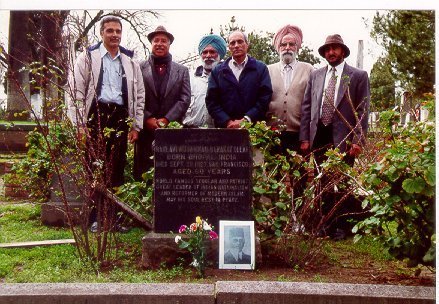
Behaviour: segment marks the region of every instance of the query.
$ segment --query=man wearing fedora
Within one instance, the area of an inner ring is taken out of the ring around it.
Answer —
[[[172,121],[176,121],[181,123],[190,103],[190,84],[188,68],[171,60],[172,56],[169,52],[170,46],[174,40],[174,36],[162,26],[158,26],[153,32],[149,33],[147,37],[152,46],[152,53],[148,59],[140,63],[141,70],[145,87],[145,98],[144,125],[135,146],[133,174],[136,180],[142,180],[142,174],[153,166],[153,161],[150,157],[153,155],[152,144],[154,140],[154,133],[156,129],[166,126]]]
[[[346,153],[344,160],[348,165],[353,166],[355,158],[360,154],[365,141],[368,124],[368,115],[370,95],[370,87],[367,72],[350,66],[343,60],[351,54],[349,48],[345,45],[341,36],[337,34],[326,37],[325,44],[318,49],[320,55],[326,59],[329,65],[312,72],[309,79],[302,104],[301,115],[301,121],[299,139],[301,143],[300,148],[305,155],[312,151],[318,164],[322,163],[325,159],[325,152],[332,148],[338,148],[340,152]],[[329,207],[335,203],[329,202]]]

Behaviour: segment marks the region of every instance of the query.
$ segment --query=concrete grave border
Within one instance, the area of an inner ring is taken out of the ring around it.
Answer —
[[[215,304],[275,303],[304,304],[393,304],[435,304],[435,287],[360,284],[324,283],[281,282],[257,281],[220,281],[213,284],[160,283],[154,284],[101,283],[90,284],[86,283],[48,283],[0,284],[0,304],[20,303],[25,304],[51,304],[57,303],[68,304],[72,303],[79,304],[85,303],[104,304],[122,303],[126,304],[143,303]]]

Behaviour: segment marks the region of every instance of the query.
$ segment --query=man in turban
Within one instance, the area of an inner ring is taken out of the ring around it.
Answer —
[[[269,106],[267,116],[269,124],[273,126],[282,125],[286,126],[285,130],[281,132],[281,149],[284,154],[287,149],[299,152],[299,137],[301,106],[308,79],[313,67],[309,63],[301,62],[296,59],[299,50],[301,46],[303,37],[301,29],[294,25],[287,25],[278,30],[274,37],[273,44],[279,55],[280,60],[279,62],[268,66],[270,76],[273,90],[273,94]]]
[[[184,117],[183,122],[184,125],[190,127],[200,127],[205,126],[210,127],[214,127],[212,118],[210,116],[207,110],[205,100],[208,83],[208,78],[212,70],[225,56],[227,49],[227,45],[224,39],[220,36],[213,34],[202,37],[199,43],[198,50],[201,59],[202,65],[197,68],[190,81],[191,85],[191,102],[189,108]]]

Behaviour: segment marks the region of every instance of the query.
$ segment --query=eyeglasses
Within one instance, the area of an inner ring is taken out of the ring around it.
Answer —
[[[286,43],[282,43],[281,42],[280,47],[285,47],[289,46],[292,47],[296,47],[297,45],[296,43],[292,42],[288,42]]]

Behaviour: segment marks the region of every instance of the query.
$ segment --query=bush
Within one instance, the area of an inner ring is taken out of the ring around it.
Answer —
[[[376,231],[383,231],[376,238],[388,248],[390,254],[399,259],[408,259],[408,266],[414,267],[420,264],[428,266],[435,266],[435,126],[433,121],[410,123],[407,127],[395,126],[398,116],[393,112],[389,111],[380,114],[381,126],[384,136],[387,140],[380,155],[380,160],[370,165],[363,175],[365,186],[370,190],[370,194],[363,203],[363,206],[370,205],[373,216],[357,224],[354,230],[369,233]],[[357,241],[361,236],[356,236]]]

